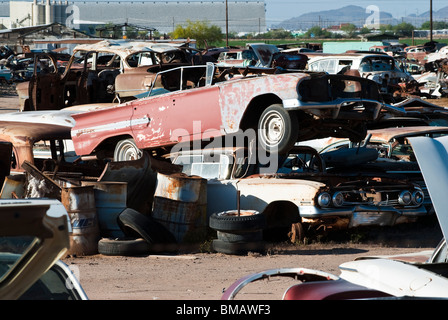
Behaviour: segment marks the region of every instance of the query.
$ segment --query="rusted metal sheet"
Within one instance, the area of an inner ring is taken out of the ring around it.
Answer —
[[[19,198],[24,198],[25,188],[26,176],[23,172],[23,174],[16,174],[5,177],[5,180],[2,187],[1,192],[0,198],[4,199]]]
[[[52,139],[63,139],[70,138],[70,131],[75,122],[71,116],[72,112],[66,111],[55,112],[49,111],[35,112],[25,113],[17,112],[0,114],[0,141],[12,142],[16,165],[12,168],[17,171],[24,171],[21,167],[24,160],[34,164],[33,149],[34,142],[41,140]]]
[[[200,198],[207,194],[203,191],[201,191],[205,186],[206,180],[200,177],[194,176],[187,176],[181,173],[168,175],[160,174],[157,175],[157,187],[155,191],[155,196],[163,197],[177,201],[186,202],[197,202],[204,203],[206,199]]]
[[[176,174],[166,175],[158,173],[157,178],[157,187],[155,193],[152,216],[156,220],[165,226],[175,237],[179,243],[191,243],[204,241],[207,233],[207,181],[199,177],[190,177],[183,174]]]

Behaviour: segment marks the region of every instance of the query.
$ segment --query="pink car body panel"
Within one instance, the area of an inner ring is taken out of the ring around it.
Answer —
[[[297,85],[300,79],[307,78],[308,74],[292,73],[287,74],[240,78],[221,82],[214,85],[173,92],[135,100],[106,109],[74,115],[76,123],[72,131],[72,138],[77,155],[86,155],[91,153],[104,141],[109,138],[124,135],[132,136],[140,149],[149,149],[164,146],[171,146],[179,142],[190,141],[214,137],[237,132],[244,114],[251,100],[257,96],[269,93],[274,94],[282,100],[298,100]]]

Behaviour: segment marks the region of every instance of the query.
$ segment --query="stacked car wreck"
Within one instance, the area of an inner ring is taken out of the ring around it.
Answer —
[[[36,56],[35,64],[49,67],[48,73],[36,71],[31,80],[17,86],[23,112],[0,114],[1,139],[13,154],[12,167],[8,165],[2,197],[52,197],[62,200],[62,192],[94,189],[100,231],[93,241],[103,254],[137,254],[176,248],[185,241],[204,241],[210,237],[209,219],[212,215],[233,210],[252,210],[265,217],[264,239],[273,234],[289,235],[292,241],[302,240],[310,230],[346,228],[377,225],[381,226],[414,221],[428,214],[423,187],[403,176],[392,177],[379,171],[369,172],[362,171],[354,175],[339,172],[312,148],[298,146],[310,140],[332,137],[359,143],[365,139],[369,129],[427,122],[432,117],[446,120],[447,110],[414,98],[391,103],[391,91],[384,90],[383,81],[374,81],[346,70],[341,74],[304,70],[308,59],[304,54],[282,53],[271,47],[269,65],[260,67],[225,66],[209,61],[208,56],[185,45],[105,41],[93,45],[82,45],[76,48],[64,71],[58,73],[57,62],[51,54]],[[344,161],[358,154],[365,162],[378,159],[378,151],[370,148],[349,148],[339,155]],[[121,202],[108,213],[98,205],[100,193],[111,199],[119,186]],[[48,149],[42,159],[37,156],[36,143]],[[26,173],[26,179],[9,176],[9,170]],[[237,237],[230,242],[247,242]],[[398,77],[392,85],[398,88]]]

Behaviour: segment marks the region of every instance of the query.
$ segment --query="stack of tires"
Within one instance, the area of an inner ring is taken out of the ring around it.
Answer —
[[[135,256],[146,255],[156,252],[160,252],[173,251],[177,250],[176,238],[161,224],[150,217],[130,208],[126,208],[118,215],[118,224],[125,236],[124,238],[103,238],[98,241],[98,253],[105,255]]]
[[[265,216],[257,211],[249,210],[231,210],[226,212],[215,213],[210,216],[209,222],[209,226],[217,232],[217,239],[214,239],[212,245],[214,251],[227,254],[243,255],[252,252],[265,253],[265,244],[263,240],[263,230],[266,225],[266,221]]]

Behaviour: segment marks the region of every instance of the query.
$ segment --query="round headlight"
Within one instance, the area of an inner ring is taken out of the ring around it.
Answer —
[[[406,190],[401,192],[398,199],[399,203],[399,204],[403,205],[407,205],[411,204],[412,198],[412,194],[408,191]]]
[[[424,195],[422,191],[418,190],[417,190],[413,192],[412,197],[412,202],[417,205],[421,205],[423,203],[424,199]]]
[[[326,207],[330,205],[331,201],[331,197],[329,193],[325,192],[322,192],[318,197],[318,202],[319,206],[324,207]]]
[[[343,205],[344,203],[344,197],[342,193],[343,192],[337,192],[333,195],[332,199],[334,206],[339,207]]]

